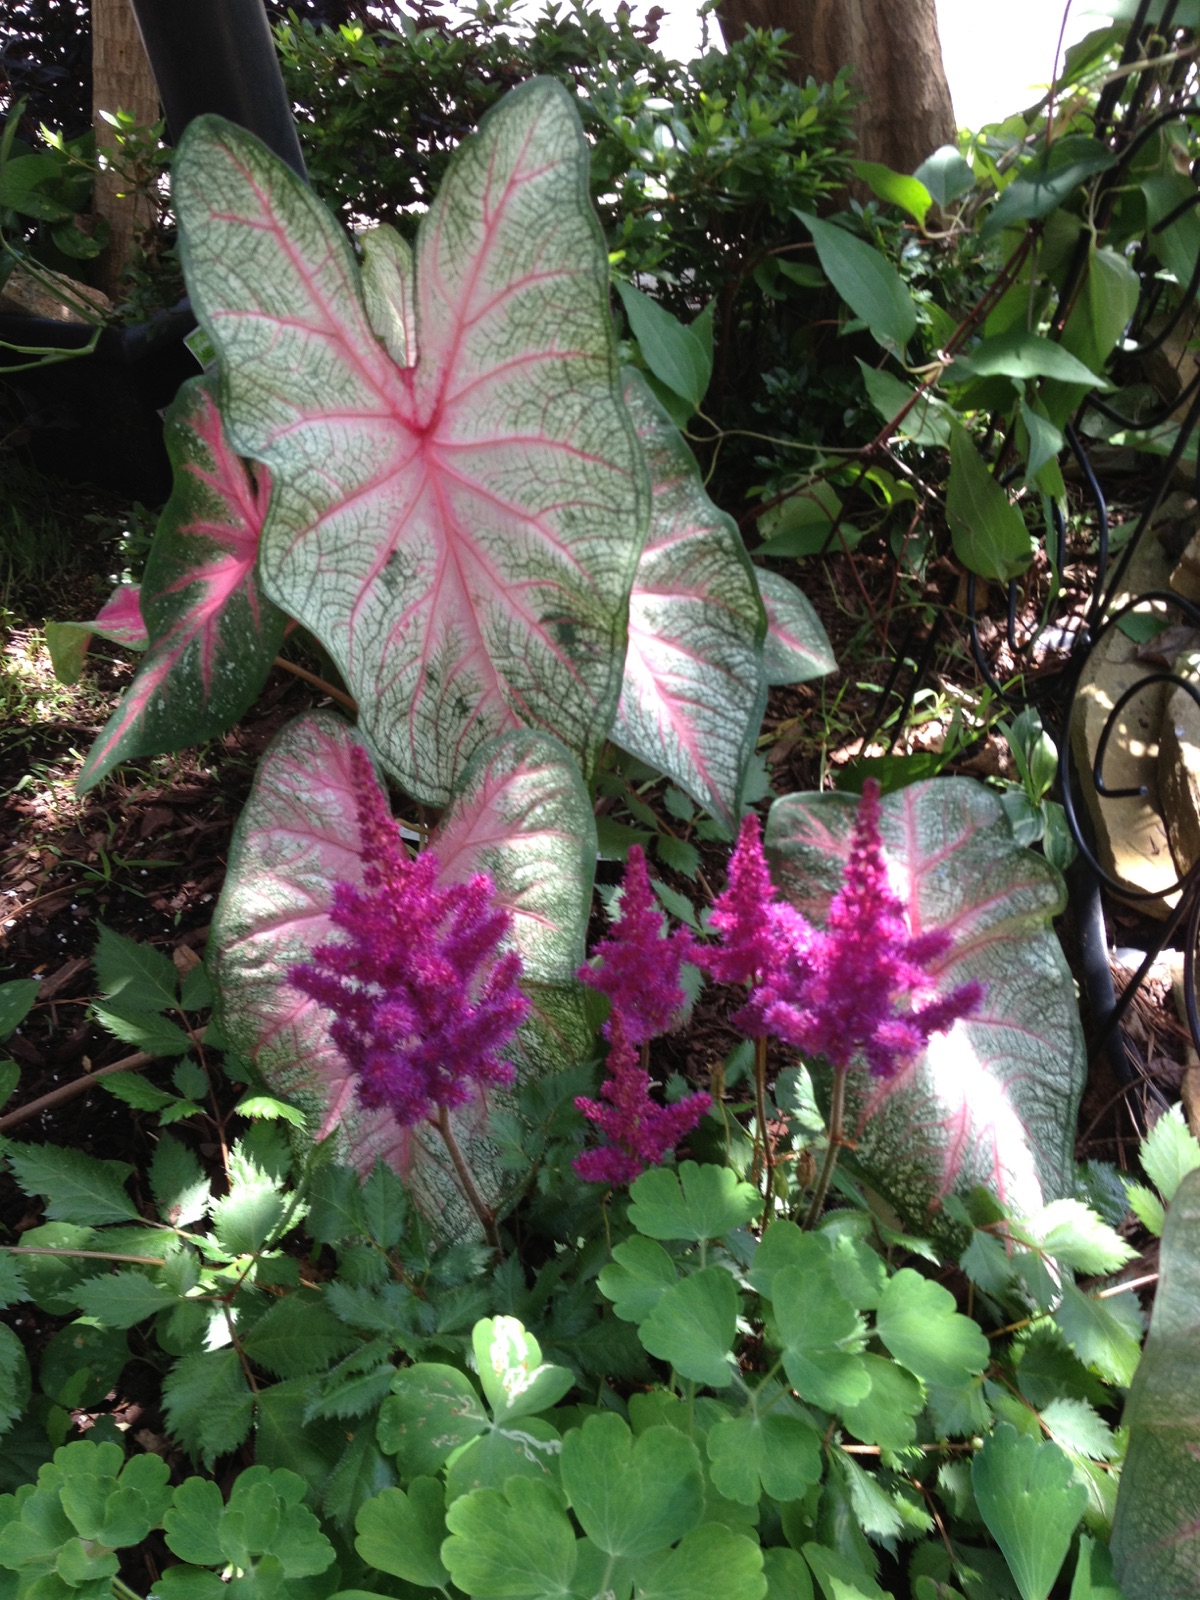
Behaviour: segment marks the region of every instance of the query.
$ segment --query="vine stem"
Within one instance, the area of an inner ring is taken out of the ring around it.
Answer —
[[[769,1223],[774,1193],[774,1163],[767,1123],[766,1092],[766,1037],[760,1034],[754,1041],[754,1069],[756,1126],[755,1159],[757,1159],[757,1145],[761,1141],[765,1194],[764,1205],[759,1232],[765,1233]]]
[[[444,1105],[439,1105],[436,1126],[451,1158],[462,1192],[481,1223],[489,1244],[499,1252],[501,1246],[494,1214],[483,1200],[469,1166],[451,1129],[448,1108]]]
[[[811,1203],[803,1226],[806,1230],[814,1227],[820,1215],[834,1172],[843,1138],[846,1084],[848,1067],[834,1067],[828,1141],[826,1151]]]

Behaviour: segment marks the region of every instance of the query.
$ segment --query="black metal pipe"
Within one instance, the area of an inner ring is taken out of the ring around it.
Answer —
[[[189,121],[203,113],[216,112],[255,134],[303,178],[306,171],[263,0],[131,0],[162,102],[171,143],[176,145]]]

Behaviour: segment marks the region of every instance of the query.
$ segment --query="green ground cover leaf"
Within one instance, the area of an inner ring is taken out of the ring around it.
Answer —
[[[1141,1312],[1134,1294],[1129,1292],[1103,1299],[1082,1293],[1073,1283],[1063,1281],[1059,1301],[1052,1314],[1053,1320],[1080,1359],[1108,1382],[1127,1387],[1132,1381],[1140,1360],[1143,1329]]]
[[[159,1137],[149,1169],[150,1186],[162,1221],[174,1227],[185,1228],[203,1218],[207,1213],[211,1198],[210,1182],[191,1150],[169,1134],[163,1133]]]
[[[445,1515],[450,1535],[441,1547],[441,1556],[455,1585],[470,1595],[494,1597],[498,1600],[564,1600],[570,1592],[577,1562],[576,1538],[557,1491],[548,1484],[527,1478],[512,1478],[503,1491],[477,1490],[454,1501]]]
[[[719,1238],[750,1221],[760,1205],[760,1198],[751,1185],[741,1182],[729,1168],[686,1161],[676,1170],[659,1167],[645,1172],[631,1186],[630,1222],[642,1234],[655,1239],[700,1241]]]
[[[480,1434],[488,1427],[488,1419],[470,1380],[457,1369],[437,1363],[421,1363],[396,1373],[392,1392],[381,1407],[377,1429],[378,1444],[387,1453],[397,1456],[404,1474],[411,1477],[434,1474],[453,1450]]]
[[[694,1443],[669,1426],[652,1427],[635,1439],[624,1420],[612,1414],[589,1416],[578,1429],[573,1429],[564,1437],[561,1461],[562,1486],[586,1535],[609,1555],[637,1559],[671,1544],[698,1525],[703,1515],[704,1495],[699,1453]]]
[[[1087,1488],[1075,1479],[1069,1458],[1053,1442],[1018,1434],[1010,1424],[999,1424],[972,1460],[971,1479],[980,1513],[1007,1560],[1024,1600],[1046,1600],[1068,1552],[1075,1527],[1087,1503]]]
[[[671,1364],[679,1375],[714,1388],[727,1387],[737,1370],[732,1354],[738,1308],[738,1294],[732,1278],[723,1267],[713,1266],[699,1270],[668,1287],[639,1326],[639,1338],[648,1352]]]
[[[925,1398],[921,1383],[913,1375],[895,1362],[868,1352],[860,1358],[870,1380],[870,1390],[860,1401],[842,1408],[842,1414],[848,1428],[863,1442],[879,1444],[884,1449],[899,1451],[913,1443],[916,1437],[916,1419],[924,1406]]]
[[[986,1367],[990,1353],[987,1338],[974,1320],[959,1313],[951,1293],[910,1268],[902,1268],[889,1278],[877,1311],[876,1332],[894,1356],[924,1381],[949,1386],[961,1384]]]
[[[439,1552],[446,1537],[445,1504],[442,1486],[432,1477],[416,1477],[406,1491],[393,1487],[367,1501],[355,1516],[355,1549],[368,1566],[422,1587],[444,1587],[450,1577]]]

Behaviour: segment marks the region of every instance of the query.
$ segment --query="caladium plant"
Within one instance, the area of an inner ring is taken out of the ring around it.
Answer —
[[[1049,921],[1065,904],[1062,878],[1043,858],[1017,845],[998,797],[968,779],[934,779],[889,795],[881,803],[880,828],[892,883],[914,935],[941,931],[951,936],[949,951],[933,968],[939,994],[975,980],[984,986],[982,1007],[945,1034],[934,1034],[925,1052],[899,1075],[881,1080],[858,1073],[849,1082],[849,1128],[857,1169],[914,1225],[935,1232],[955,1229],[941,1216],[944,1199],[983,1186],[1010,1208],[1026,1214],[1071,1191],[1072,1138],[1086,1071],[1086,1053],[1070,973]],[[819,923],[845,869],[856,810],[852,796],[826,794],[783,797],[771,808],[765,840],[774,875],[788,900]]]

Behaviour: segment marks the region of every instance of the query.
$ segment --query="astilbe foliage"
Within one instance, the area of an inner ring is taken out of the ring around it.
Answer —
[[[745,984],[752,990],[747,1003],[731,1020],[751,1037],[769,1033],[808,1056],[821,1056],[838,1071],[863,1061],[875,1076],[891,1080],[914,1060],[932,1036],[978,1009],[984,990],[976,980],[930,999],[935,984],[932,967],[951,945],[943,931],[911,934],[900,902],[889,882],[879,829],[879,788],[872,779],[865,785],[854,828],[843,885],[831,902],[825,928],[815,928],[793,907],[777,902],[763,851],[757,816],[745,818],[730,866],[728,886],[715,903],[710,923],[720,934],[720,946],[696,953],[696,964],[719,981]]]
[[[595,947],[600,965],[581,967],[578,977],[609,997],[611,1009],[602,1031],[609,1044],[608,1075],[601,1087],[602,1101],[579,1097],[575,1105],[599,1130],[607,1142],[578,1156],[573,1169],[586,1181],[620,1186],[632,1181],[649,1165],[657,1165],[698,1122],[712,1102],[702,1091],[663,1107],[652,1100],[644,1047],[656,1035],[669,1031],[686,997],[680,983],[680,969],[695,953],[691,934],[681,929],[665,935],[641,847],[633,846],[629,852],[618,914],[610,936]]]
[[[309,961],[291,967],[289,981],[335,1014],[330,1035],[357,1079],[359,1099],[367,1107],[389,1109],[406,1128],[476,1098],[477,1093],[512,1083],[514,1068],[502,1053],[530,1011],[520,988],[521,960],[515,951],[502,948],[510,933],[511,915],[494,903],[494,886],[488,874],[478,874],[465,883],[438,884],[439,862],[431,849],[410,859],[365,752],[356,747],[351,756],[364,868],[362,888],[343,881],[335,885],[331,918],[342,937],[316,946]]]

